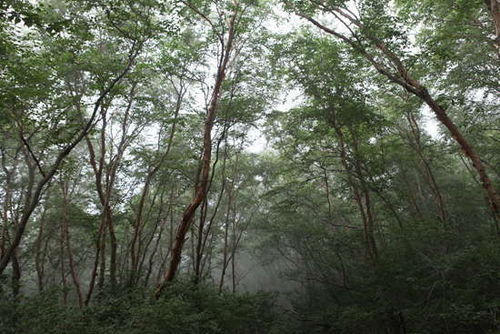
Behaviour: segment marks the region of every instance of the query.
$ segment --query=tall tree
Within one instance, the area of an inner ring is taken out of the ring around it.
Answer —
[[[212,150],[212,131],[216,117],[217,110],[222,93],[223,85],[231,58],[233,55],[233,46],[241,28],[238,26],[245,11],[244,4],[237,1],[233,3],[224,3],[216,4],[216,6],[223,6],[229,12],[226,16],[216,18],[218,22],[213,22],[213,19],[208,16],[192,3],[186,1],[186,4],[195,14],[208,23],[216,36],[219,44],[219,53],[217,61],[216,74],[215,80],[207,110],[204,128],[202,153],[200,163],[200,168],[195,190],[195,195],[191,202],[186,208],[183,214],[181,222],[177,230],[175,239],[172,249],[172,255],[169,268],[165,275],[165,280],[157,289],[156,296],[159,297],[166,284],[174,279],[181,261],[182,249],[185,241],[186,235],[192,222],[195,212],[206,196],[209,181],[210,173]]]
[[[46,125],[50,132],[59,131],[61,136],[55,142],[45,141],[50,146],[40,149],[55,148],[54,158],[50,157],[45,161],[41,161],[41,154],[36,152],[33,146],[34,136],[40,134],[39,128],[31,126],[28,130],[27,125],[40,117],[40,111],[35,105],[29,106],[26,100],[17,100],[15,91],[9,90],[4,96],[9,102],[11,112],[4,111],[17,127],[18,135],[29,155],[29,160],[36,166],[37,180],[33,180],[33,186],[28,188],[25,198],[21,217],[9,245],[0,259],[0,274],[4,271],[15,251],[21,242],[29,220],[39,203],[44,190],[59,169],[63,161],[91,130],[97,117],[98,113],[106,98],[130,71],[142,47],[143,40],[124,37],[117,43],[126,49],[126,53],[119,54],[119,65],[114,72],[109,72],[102,84],[102,89],[97,93],[89,115],[74,113],[77,117],[69,117],[61,123],[61,117],[67,117],[66,111],[67,105],[48,114],[53,116]],[[4,83],[20,81],[24,75],[15,59],[24,59],[32,62],[31,67],[40,69],[38,79],[30,84],[36,87],[45,82],[49,83],[53,89],[57,87],[57,82],[51,82],[49,73],[45,72],[46,67],[42,59],[47,59],[65,64],[68,59],[74,64],[78,58],[82,64],[80,69],[76,65],[61,70],[67,73],[85,70],[100,71],[100,67],[95,67],[94,59],[89,59],[87,54],[78,55],[85,40],[90,38],[96,42],[94,51],[98,52],[99,48],[98,41],[94,35],[80,29],[71,29],[75,27],[89,26],[90,22],[83,20],[84,14],[71,25],[62,17],[46,17],[46,21],[57,23],[57,29],[49,25],[49,33],[46,33],[44,24],[35,26],[40,40],[47,44],[41,52],[36,53],[23,44],[18,50],[14,50],[8,60],[8,65]],[[24,79],[17,87],[35,101],[40,99],[47,99],[46,93],[39,91],[30,91],[33,87],[27,86]],[[77,6],[67,6],[68,16],[78,17],[84,8]],[[60,31],[68,31],[68,36],[56,34]],[[61,53],[61,49],[67,47],[72,51]],[[90,16],[103,14],[95,11]],[[50,13],[51,9],[47,8],[45,14]],[[49,34],[54,28],[57,33]],[[57,73],[59,68],[51,71]],[[34,63],[37,59],[42,62]],[[78,43],[71,43],[77,39]],[[96,92],[87,92],[92,95]],[[93,11],[91,7],[89,14]]]
[[[481,158],[474,147],[470,143],[456,124],[450,117],[445,107],[439,103],[429,90],[411,70],[403,50],[404,45],[399,45],[391,40],[405,39],[399,30],[394,17],[390,15],[384,1],[366,2],[361,4],[362,8],[357,14],[348,1],[337,1],[333,2],[321,1],[285,1],[286,5],[298,15],[304,18],[323,31],[346,43],[359,53],[381,74],[391,81],[418,97],[432,110],[436,117],[448,130],[453,139],[457,142],[463,152],[470,160],[478,175],[496,221],[500,218],[500,198]],[[330,27],[320,22],[313,17],[316,11],[333,17],[344,28]]]

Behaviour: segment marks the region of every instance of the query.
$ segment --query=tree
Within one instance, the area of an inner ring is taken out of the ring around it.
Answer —
[[[58,130],[65,136],[62,147],[57,148],[55,159],[43,163],[32,147],[33,136],[40,131],[36,128],[26,129],[26,124],[34,121],[39,118],[40,112],[35,105],[25,113],[26,117],[17,118],[28,108],[25,101],[16,100],[15,92],[5,96],[10,101],[11,115],[7,114],[11,120],[18,119],[15,123],[21,140],[29,153],[29,159],[36,167],[36,171],[39,175],[39,180],[35,182],[35,175],[32,176],[32,185],[28,188],[23,207],[23,212],[9,246],[0,260],[0,273],[3,272],[20,243],[31,215],[38,205],[44,189],[58,171],[62,162],[83,139],[92,128],[96,119],[98,112],[108,95],[123,78],[127,75],[140,51],[143,42],[139,40],[129,40],[125,37],[122,43],[128,46],[128,53],[120,55],[120,66],[117,71],[109,74],[102,83],[104,87],[99,92],[91,110],[88,118],[83,114],[75,113],[72,119],[67,120],[63,123],[63,127],[57,128],[61,115],[61,109],[53,114],[56,128],[50,129],[50,125],[46,124],[52,132]],[[67,53],[59,53],[65,42],[70,41],[70,38],[49,35],[47,42],[53,42],[53,50],[49,47],[46,48],[48,54],[34,54],[31,58],[19,53],[13,53],[9,59],[12,66],[8,72],[4,82],[19,80],[20,71],[19,64],[15,63],[15,59],[29,59],[35,61],[34,66],[36,66],[36,59],[50,55],[62,58],[66,57],[74,60],[75,54]],[[22,79],[20,87],[29,96],[35,99],[46,96],[46,92],[30,92],[31,87],[23,85],[26,81]],[[101,70],[98,68],[92,69],[93,58],[89,64],[84,55],[82,60],[85,70]],[[50,79],[49,73],[43,73],[43,64],[41,68],[42,80]],[[84,25],[89,23],[84,21],[77,21],[77,25]],[[78,69],[62,69],[69,72]],[[41,82],[34,81],[36,88]],[[74,53],[80,45],[75,45]],[[41,36],[45,37],[44,32],[40,31]],[[54,145],[50,140],[47,144]],[[66,25],[61,22],[62,28]],[[71,25],[66,30],[70,31]]]
[[[433,111],[437,118],[448,130],[453,138],[459,145],[464,154],[469,158],[479,177],[495,219],[498,220],[500,213],[500,201],[495,187],[479,155],[449,116],[446,109],[431,94],[426,86],[419,81],[418,77],[411,73],[409,66],[405,64],[405,58],[409,56],[401,56],[403,51],[401,41],[399,45],[390,40],[405,39],[398,30],[394,18],[384,10],[384,3],[380,1],[364,4],[363,10],[358,15],[349,9],[345,1],[330,3],[319,1],[298,2],[299,7],[294,6],[294,2],[284,2],[300,16],[304,18],[325,32],[346,43],[359,53],[381,74],[391,81],[418,97]],[[331,15],[337,19],[339,23],[345,27],[347,33],[340,32],[334,28],[330,28],[314,19],[311,14],[317,11]],[[305,5],[308,10],[303,10]]]
[[[208,24],[217,41],[218,51],[215,81],[211,92],[206,114],[203,137],[203,147],[200,162],[199,173],[197,173],[194,198],[185,210],[180,224],[177,230],[175,240],[172,249],[172,255],[169,268],[165,275],[165,281],[159,285],[156,293],[157,299],[167,283],[174,279],[181,261],[182,249],[190,226],[197,209],[206,197],[210,178],[212,151],[212,131],[223,91],[223,87],[230,64],[235,55],[235,48],[238,42],[243,39],[243,35],[246,31],[248,22],[249,8],[247,3],[237,1],[233,2],[216,3],[214,9],[221,13],[218,17],[212,18],[190,2],[186,2],[185,5]],[[210,1],[207,9],[212,10]]]

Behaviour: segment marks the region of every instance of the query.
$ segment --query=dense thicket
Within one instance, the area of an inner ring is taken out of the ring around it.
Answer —
[[[97,0],[47,0],[38,2],[11,0],[0,2],[0,332],[13,333],[496,333],[500,328],[500,196],[500,121],[498,103],[500,69],[500,6],[497,0],[327,0],[256,1],[252,0]]]

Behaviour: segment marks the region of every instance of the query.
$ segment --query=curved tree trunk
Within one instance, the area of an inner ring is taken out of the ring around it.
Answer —
[[[209,106],[207,112],[204,129],[203,150],[201,161],[201,167],[199,181],[196,186],[195,195],[191,202],[184,211],[182,219],[178,228],[172,249],[170,265],[165,275],[164,280],[157,288],[155,295],[158,299],[165,286],[175,278],[181,261],[182,251],[187,233],[190,227],[196,211],[199,206],[206,197],[210,173],[212,149],[212,131],[222,91],[222,85],[225,79],[229,61],[232,53],[235,34],[236,23],[236,19],[238,8],[236,8],[230,20],[228,30],[228,35],[226,41],[221,43],[222,48],[219,60],[216,78]]]
[[[480,157],[455,124],[448,115],[446,109],[439,105],[430,94],[425,86],[411,76],[401,59],[394,53],[380,40],[377,37],[364,32],[363,35],[372,46],[381,52],[376,58],[364,45],[360,44],[358,39],[345,35],[333,29],[327,27],[311,17],[300,12],[296,13],[310,22],[325,32],[345,42],[367,59],[379,73],[387,77],[390,81],[399,85],[422,100],[426,104],[427,104],[436,117],[448,130],[453,138],[459,145],[464,154],[468,157],[479,176],[483,188],[488,199],[488,204],[492,211],[493,216],[496,221],[500,220],[500,199],[496,190],[486,171],[485,167]],[[340,8],[334,6],[331,10],[344,26],[352,31],[350,25],[345,20],[359,28],[364,29],[363,24],[355,18],[345,12]],[[385,62],[381,61],[379,57],[385,58]],[[390,64],[390,68],[385,64]]]

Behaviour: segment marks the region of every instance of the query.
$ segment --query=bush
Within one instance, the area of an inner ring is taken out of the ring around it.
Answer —
[[[29,334],[51,333],[58,334],[94,334],[105,333],[136,334],[143,333],[152,334],[239,333],[269,333],[276,322],[276,315],[273,311],[273,296],[264,293],[242,294],[218,293],[214,287],[183,282],[178,282],[168,287],[162,297],[158,300],[152,299],[152,291],[130,290],[121,292],[113,291],[103,291],[96,298],[94,303],[82,311],[76,308],[62,305],[57,299],[58,291],[46,291],[39,295],[16,302],[9,298],[1,298],[0,307],[0,332],[4,334],[18,333]]]

